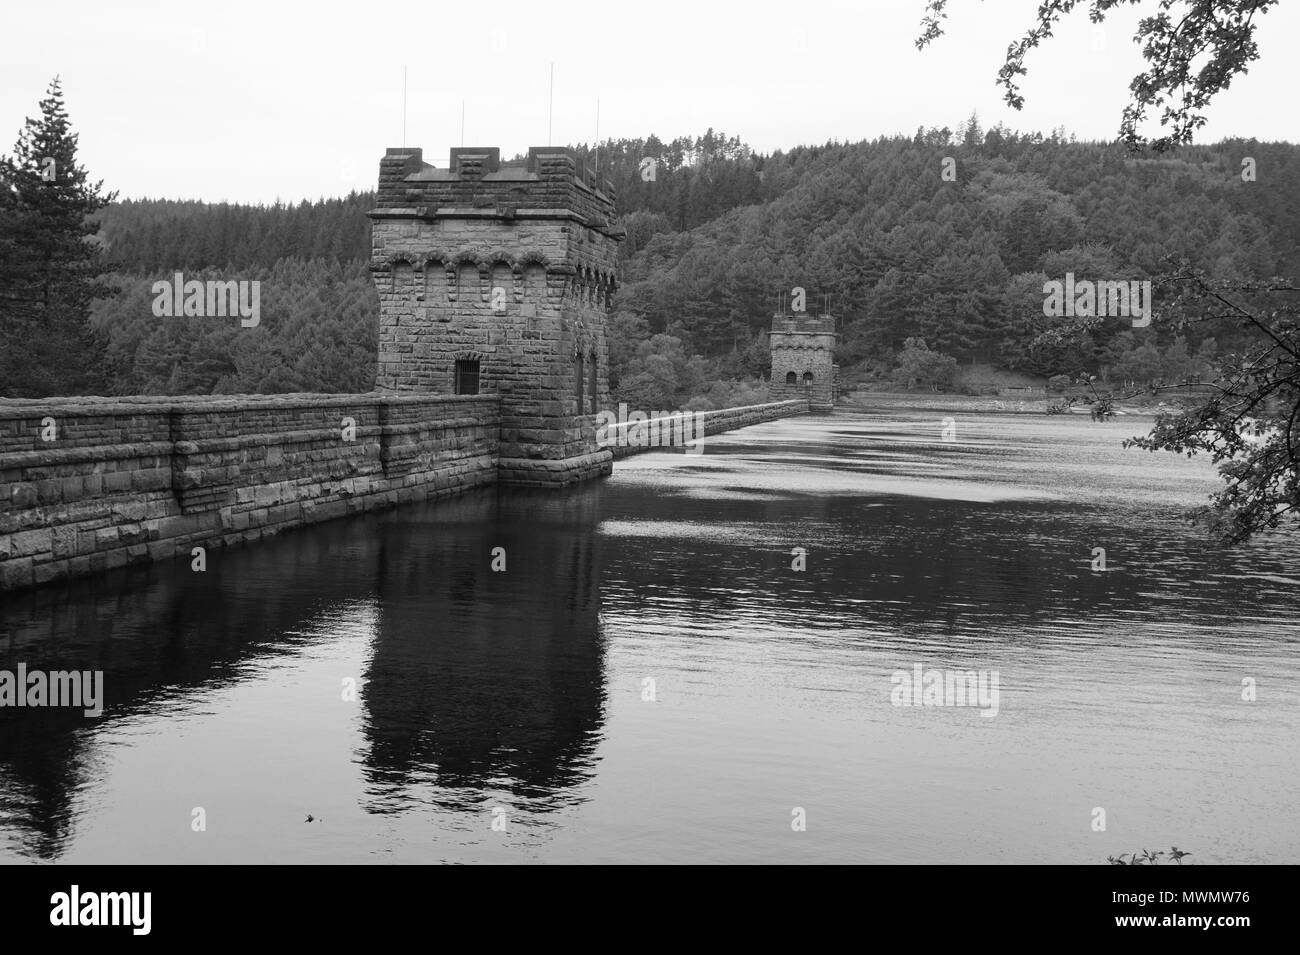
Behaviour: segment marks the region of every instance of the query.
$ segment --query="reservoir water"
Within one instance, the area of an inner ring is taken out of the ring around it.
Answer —
[[[1290,530],[1230,551],[1211,545],[1185,515],[1219,485],[1208,462],[1120,448],[1151,421],[958,413],[954,441],[944,441],[938,413],[895,411],[786,419],[709,439],[701,456],[656,451],[619,461],[611,479],[560,492],[501,489],[344,519],[209,555],[207,572],[193,573],[186,558],[5,598],[0,606],[0,669],[103,670],[106,711],[96,720],[69,709],[0,709],[0,862],[659,862],[1104,863],[1108,854],[1179,846],[1193,863],[1294,863],[1300,856],[1300,828],[1292,824],[1300,767],[1300,535]],[[896,705],[894,674],[916,669],[997,673],[998,707]]]

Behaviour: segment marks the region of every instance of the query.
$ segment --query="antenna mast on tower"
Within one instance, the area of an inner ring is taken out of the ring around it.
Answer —
[[[554,67],[553,61],[550,65],[550,89],[548,101],[548,125],[547,146],[553,145],[552,140],[553,110]]]

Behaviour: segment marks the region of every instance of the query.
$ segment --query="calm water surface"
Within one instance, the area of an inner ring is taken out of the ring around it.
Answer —
[[[1150,422],[1133,417],[1101,426],[1076,417],[957,415],[957,442],[942,443],[936,414],[897,412],[789,419],[710,439],[702,456],[655,452],[619,462],[612,479],[565,492],[492,491],[330,523],[210,556],[207,574],[191,573],[187,561],[134,569],[6,600],[0,607],[0,668],[103,669],[107,712],[96,721],[68,711],[0,709],[0,860],[8,862],[1008,862],[1099,863],[1117,852],[1178,845],[1200,863],[1300,861],[1295,796],[1300,770],[1300,539],[1292,532],[1232,552],[1209,547],[1183,516],[1218,485],[1209,464],[1118,447]],[[996,718],[969,707],[893,707],[890,674],[916,666],[998,671],[1001,694]],[[506,548],[507,571],[491,571],[494,547]],[[806,549],[806,571],[791,570],[793,547]],[[806,811],[807,831],[791,831],[794,808]],[[1241,700],[1244,677],[1256,681],[1256,701]],[[1106,809],[1106,831],[1092,830],[1094,807]],[[1106,571],[1091,569],[1095,547],[1106,549]],[[191,829],[199,807],[207,830]]]

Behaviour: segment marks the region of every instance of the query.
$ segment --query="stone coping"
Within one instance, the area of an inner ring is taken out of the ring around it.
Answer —
[[[25,418],[57,410],[60,414],[101,415],[163,413],[173,411],[199,413],[248,408],[265,409],[319,407],[324,408],[376,404],[400,405],[499,403],[500,397],[494,394],[464,395],[437,395],[394,392],[368,392],[352,394],[323,394],[297,393],[265,395],[253,394],[181,396],[76,396],[27,399],[0,398],[0,418]]]

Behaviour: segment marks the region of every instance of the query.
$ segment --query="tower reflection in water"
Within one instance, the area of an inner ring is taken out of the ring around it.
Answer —
[[[92,826],[123,727],[151,721],[178,727],[183,713],[209,709],[207,701],[263,678],[326,642],[350,639],[358,630],[344,619],[363,607],[368,648],[360,681],[357,756],[365,813],[389,813],[425,803],[441,809],[483,810],[490,799],[544,813],[578,798],[573,788],[590,776],[605,717],[605,648],[600,629],[596,524],[600,485],[565,491],[493,490],[331,522],[210,556],[207,573],[193,573],[185,560],[132,568],[10,597],[0,607],[0,669],[103,670],[105,712],[96,720],[69,709],[0,707],[0,852],[35,859],[59,859],[81,828]],[[285,725],[297,725],[284,708],[311,707],[315,703],[289,690],[275,702]],[[494,572],[492,549],[504,548],[505,571]],[[257,815],[263,810],[251,803],[241,811]]]
[[[372,811],[398,811],[416,780],[432,783],[432,799],[449,809],[485,806],[494,791],[528,803],[531,811],[544,811],[570,801],[574,785],[589,777],[605,714],[605,653],[600,627],[596,524],[601,489],[597,484],[565,492],[514,490],[500,496],[476,495],[438,509],[436,519],[422,520],[410,509],[385,515],[378,566],[379,624],[372,657],[364,677],[364,762]]]

